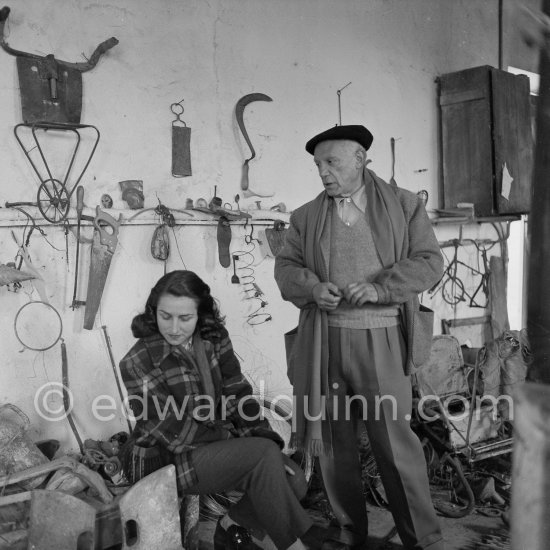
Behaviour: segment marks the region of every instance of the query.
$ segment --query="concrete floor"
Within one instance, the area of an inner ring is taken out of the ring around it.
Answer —
[[[497,537],[505,542],[494,548],[509,548],[506,544],[508,533],[501,518],[483,515],[481,507],[464,518],[457,519],[440,517],[442,529],[447,550],[475,550],[483,540],[493,537]],[[369,526],[368,550],[397,550],[403,547],[397,534],[387,541],[386,536],[391,532],[394,525],[393,520],[389,512],[382,508],[374,506],[368,506]],[[215,521],[203,521],[200,525],[200,550],[213,550],[213,535],[215,527]],[[310,513],[316,524],[325,529],[327,533],[332,532],[327,523],[315,513]],[[271,550],[276,549],[269,540],[262,545],[263,550]],[[482,548],[491,548],[489,545]]]
[[[455,519],[440,517],[441,524],[447,550],[482,550],[496,549],[503,550],[511,548],[508,541],[509,533],[500,517],[489,516],[483,515],[483,508],[476,508],[472,513],[463,518]],[[397,535],[387,539],[387,535],[391,532],[394,526],[393,520],[389,512],[383,508],[371,504],[367,506],[369,521],[369,550],[397,550],[403,548]],[[9,533],[9,539],[0,536],[0,550],[25,550],[27,546],[26,529]],[[213,538],[216,520],[200,521],[199,528],[200,550],[213,550]],[[335,532],[321,512],[308,510],[314,522],[318,527],[320,548],[322,539],[327,535]],[[265,550],[276,550],[275,546],[267,539],[261,546]],[[495,545],[480,543],[489,542],[497,538],[499,543]],[[112,548],[120,549],[120,544]]]

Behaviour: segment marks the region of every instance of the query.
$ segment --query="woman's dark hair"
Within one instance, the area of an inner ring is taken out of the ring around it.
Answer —
[[[161,296],[167,294],[177,297],[188,297],[196,300],[198,317],[196,330],[203,339],[216,340],[221,337],[221,331],[224,326],[224,319],[221,315],[216,301],[210,293],[210,287],[197,275],[193,271],[175,270],[161,277],[151,291],[146,303],[145,310],[142,314],[137,315],[132,321],[131,328],[134,337],[139,338],[150,336],[159,332],[156,316],[158,303]]]

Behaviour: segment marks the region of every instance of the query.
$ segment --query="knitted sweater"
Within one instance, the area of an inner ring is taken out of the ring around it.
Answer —
[[[349,283],[370,282],[383,267],[378,256],[370,227],[365,216],[361,216],[352,226],[347,226],[339,217],[332,206],[327,213],[327,223],[331,223],[331,240],[330,247],[329,280],[341,289],[345,288]],[[388,327],[399,324],[399,307],[394,304],[389,305],[368,302],[360,306],[356,306],[343,299],[334,310],[328,312],[328,326],[362,329]]]

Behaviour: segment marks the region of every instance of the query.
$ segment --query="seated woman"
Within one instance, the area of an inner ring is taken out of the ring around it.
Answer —
[[[158,446],[165,462],[175,464],[179,494],[207,494],[235,490],[243,493],[242,497],[217,524],[214,536],[214,550],[259,548],[253,542],[247,529],[258,529],[269,535],[278,549],[303,550],[307,548],[299,537],[307,532],[313,523],[298,501],[305,495],[306,486],[303,474],[296,464],[281,453],[282,440],[260,416],[259,403],[251,395],[253,390],[243,375],[218,308],[207,284],[192,271],[173,271],[163,276],[152,289],[146,303],[144,312],[133,319],[131,327],[133,335],[139,339],[120,363],[120,371],[129,395],[129,400],[137,422],[131,439],[140,447]]]

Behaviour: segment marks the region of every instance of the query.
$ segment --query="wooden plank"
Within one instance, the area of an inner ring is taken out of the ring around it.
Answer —
[[[440,106],[446,106],[451,105],[457,103],[463,103],[469,101],[479,100],[485,98],[487,94],[487,90],[482,87],[470,90],[462,91],[451,93],[442,93],[440,97]]]
[[[490,320],[490,316],[475,317],[456,319],[442,319],[442,332],[453,336],[458,340],[461,345],[467,345],[473,348],[479,348],[483,346],[492,339],[492,334]]]
[[[442,109],[443,165],[444,191],[444,208],[455,208],[460,202],[469,202],[474,204],[474,211],[476,216],[494,215],[492,188],[492,165],[488,160],[492,155],[492,147],[491,136],[489,130],[491,122],[489,99],[484,100],[452,105]]]
[[[479,67],[445,75],[440,78],[440,97],[464,97],[464,102],[441,104],[442,163],[443,183],[443,200],[444,208],[455,208],[458,203],[466,202],[474,203],[475,215],[480,216],[489,216],[495,213],[492,190],[493,186],[493,170],[491,161],[492,155],[491,116],[489,67]]]
[[[0,507],[5,506],[16,503],[24,502],[30,500],[32,493],[31,491],[26,491],[24,492],[16,493],[14,494],[0,497]]]
[[[504,331],[510,329],[507,307],[507,286],[506,273],[503,259],[494,255],[490,259],[489,297],[491,315],[491,324],[493,339],[500,337]]]
[[[524,75],[516,75],[488,66],[483,66],[440,76],[439,82],[439,96],[441,115],[441,148],[443,184],[443,208],[455,208],[459,202],[473,202],[476,217],[528,213],[530,208],[533,155],[533,139],[531,125],[531,103],[528,78]],[[502,184],[505,165],[513,180],[509,193]]]
[[[526,75],[515,75],[503,71],[491,70],[492,81],[493,121],[495,180],[495,196],[498,213],[527,213],[530,209],[533,150],[531,126],[529,81]],[[503,195],[503,188],[504,166],[509,174],[513,179],[510,190]]]

